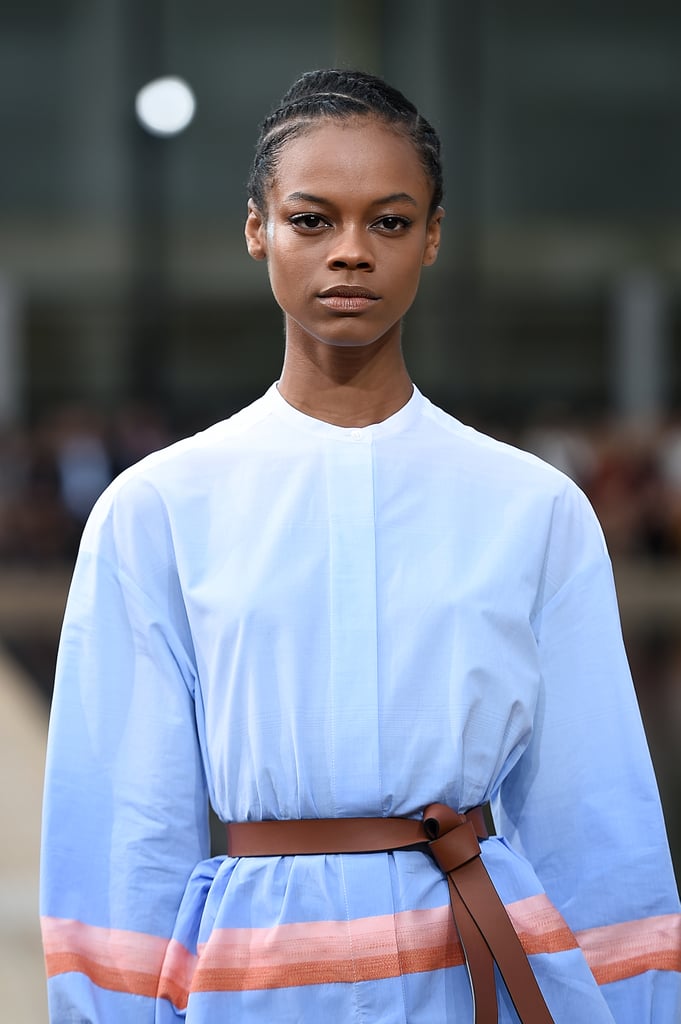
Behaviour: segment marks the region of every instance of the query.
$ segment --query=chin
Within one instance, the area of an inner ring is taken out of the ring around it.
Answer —
[[[339,340],[333,339],[334,340],[319,338],[318,342],[328,348],[347,349],[353,349],[368,348],[378,343],[381,339],[362,340],[348,339]]]
[[[330,337],[325,334],[316,334],[310,335],[316,342],[330,348],[343,349],[357,349],[374,347],[395,341],[399,343],[402,332],[394,327],[377,335],[359,336],[350,334],[346,336],[335,335]]]

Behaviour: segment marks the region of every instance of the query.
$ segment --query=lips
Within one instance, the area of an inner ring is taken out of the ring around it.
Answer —
[[[321,292],[319,296],[321,298],[335,297],[352,298],[360,298],[374,300],[378,299],[378,295],[370,290],[362,287],[346,285],[336,285]]]
[[[370,290],[362,287],[343,285],[337,285],[322,291],[318,296],[321,303],[328,309],[334,312],[349,315],[360,313],[367,309],[379,300],[379,296]]]

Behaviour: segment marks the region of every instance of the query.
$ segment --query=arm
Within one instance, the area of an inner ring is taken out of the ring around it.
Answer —
[[[207,797],[194,710],[191,641],[173,568],[170,535],[154,495],[150,493],[105,495],[86,528],[69,596],[61,640],[49,737],[44,810],[41,904],[48,974],[51,1021],[138,1023],[155,1020],[156,992],[164,990],[164,973],[169,972],[169,941],[186,883],[196,863],[208,855]]]
[[[531,861],[546,891],[576,934],[617,1024],[663,1023],[681,1018],[681,918],[657,789],[622,641],[612,573],[599,527],[585,499],[575,488],[568,488],[555,518],[546,565],[546,594],[534,620],[542,680],[533,736],[527,749],[502,785],[493,809],[501,832]]]

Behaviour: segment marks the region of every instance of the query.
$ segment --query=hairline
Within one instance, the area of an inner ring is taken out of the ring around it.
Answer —
[[[276,133],[277,128],[283,132],[289,129],[287,136],[283,141],[275,159],[272,174],[266,185],[265,193],[269,192],[274,184],[279,156],[289,141],[300,135],[309,135],[314,128],[324,122],[337,123],[343,127],[351,122],[373,120],[381,124],[409,142],[416,153],[432,192],[428,216],[432,217],[438,207],[433,201],[435,193],[435,185],[422,157],[418,146],[410,133],[408,125],[404,120],[393,118],[373,109],[362,111],[326,112],[313,115],[303,115],[298,119],[283,123],[272,130],[272,134]],[[260,211],[263,215],[267,215],[267,205],[265,201],[265,209]]]

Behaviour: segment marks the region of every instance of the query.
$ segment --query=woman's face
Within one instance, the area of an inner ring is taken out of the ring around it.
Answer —
[[[400,321],[415,299],[422,266],[433,264],[438,250],[442,209],[430,216],[432,188],[412,142],[376,119],[357,118],[344,121],[324,120],[283,145],[265,216],[250,201],[246,230],[249,253],[256,259],[266,259],[273,293],[286,316],[287,345],[314,340],[327,345],[347,347],[368,346],[388,336],[399,340]]]

